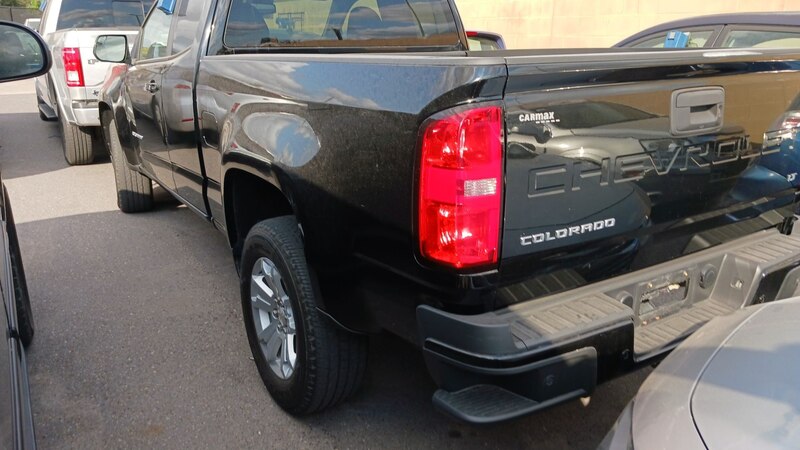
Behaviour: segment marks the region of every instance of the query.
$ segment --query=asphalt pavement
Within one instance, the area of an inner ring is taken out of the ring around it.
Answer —
[[[370,340],[369,366],[365,383],[357,396],[339,408],[300,420],[284,413],[270,399],[251,359],[241,318],[237,280],[229,249],[223,235],[160,189],[156,189],[156,209],[150,213],[125,215],[116,206],[112,168],[107,157],[90,166],[69,167],[64,160],[58,124],[39,120],[32,81],[0,84],[0,169],[11,198],[32,300],[36,332],[28,357],[37,439],[40,449],[183,448],[475,448],[594,449],[649,371],[638,372],[599,387],[587,407],[578,400],[521,420],[490,427],[471,427],[435,411],[430,400],[435,388],[425,370],[420,352],[405,342],[386,334]]]

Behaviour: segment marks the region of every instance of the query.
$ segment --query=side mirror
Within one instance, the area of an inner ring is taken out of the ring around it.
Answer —
[[[502,50],[507,49],[503,38],[500,34],[487,32],[469,31],[465,34],[467,34],[469,50],[474,51],[481,51]]]
[[[94,55],[99,61],[113,63],[130,63],[130,57],[128,47],[127,37],[123,35],[102,35],[97,37],[94,47]]]
[[[18,80],[35,77],[44,74],[49,70],[52,63],[52,58],[47,45],[37,33],[22,25],[6,21],[0,21],[0,82]]]

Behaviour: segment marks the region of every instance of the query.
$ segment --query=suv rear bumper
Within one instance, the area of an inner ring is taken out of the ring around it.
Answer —
[[[473,423],[491,423],[522,416],[571,399],[590,395],[598,383],[653,361],[673,348],[682,340],[712,318],[750,305],[794,296],[800,281],[800,232],[790,236],[769,230],[640,271],[570,291],[521,303],[498,311],[472,316],[450,314],[428,306],[418,306],[417,316],[426,365],[440,388],[433,397],[438,407],[460,419]]]
[[[58,105],[48,105],[54,110],[59,109],[64,115],[64,119],[71,124],[83,127],[100,127],[99,110],[99,102],[96,96],[87,99],[86,94],[89,88],[81,87],[66,87],[65,94],[56,93],[60,98],[52,100],[58,103]],[[39,95],[45,100],[44,96]]]
[[[72,101],[70,107],[69,107],[74,117],[74,123],[79,126],[100,126],[98,102],[96,101]],[[69,122],[73,123],[73,121],[68,119]]]

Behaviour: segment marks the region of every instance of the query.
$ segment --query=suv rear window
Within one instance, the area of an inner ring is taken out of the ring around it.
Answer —
[[[119,27],[140,27],[146,12],[152,4],[154,0],[63,0],[62,2],[56,29],[82,28]]]
[[[460,42],[453,14],[446,0],[232,0],[222,42],[229,48],[332,47],[457,47]]]

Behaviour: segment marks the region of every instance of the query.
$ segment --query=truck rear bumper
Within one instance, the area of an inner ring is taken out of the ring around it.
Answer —
[[[589,396],[598,383],[653,361],[673,348],[686,337],[712,318],[755,303],[767,302],[796,295],[800,278],[800,233],[784,235],[775,230],[769,230],[637,272],[563,293],[524,302],[498,311],[472,316],[450,314],[428,306],[418,306],[417,316],[426,365],[440,388],[433,397],[436,406],[460,419],[473,423],[492,423],[522,416],[574,398]]]

